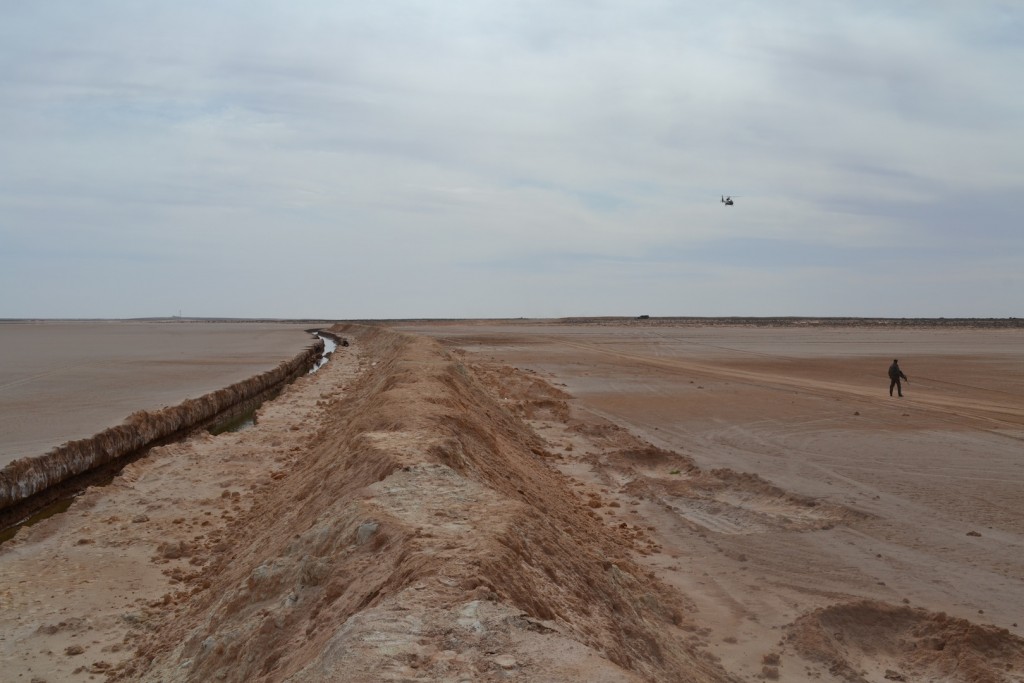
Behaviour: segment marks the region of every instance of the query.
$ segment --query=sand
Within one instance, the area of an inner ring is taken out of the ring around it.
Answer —
[[[166,446],[128,467],[112,485],[87,491],[66,513],[23,531],[0,549],[0,665],[12,680],[280,681],[475,680],[566,681],[1023,681],[1024,672],[1024,512],[1019,504],[1024,476],[1024,348],[1021,329],[733,326],[629,321],[569,324],[524,322],[403,323],[400,334],[355,325],[336,328],[352,340],[319,374],[302,378],[263,409],[253,429]],[[885,369],[895,356],[911,379],[903,399],[888,397]]]
[[[16,458],[38,456],[68,440],[85,438],[117,424],[134,411],[160,409],[246,379],[293,356],[310,344],[309,324],[290,323],[168,322],[41,322],[0,322],[0,455],[0,468]]]
[[[797,327],[676,327],[669,325],[519,325],[511,326],[406,326],[496,362],[532,371],[572,395],[576,415],[603,419],[637,439],[671,452],[705,469],[758,475],[781,491],[768,494],[729,482],[695,494],[681,463],[643,470],[632,463],[615,463],[599,450],[572,468],[595,485],[635,495],[641,477],[653,476],[655,506],[641,501],[639,517],[656,522],[660,547],[647,562],[700,605],[702,622],[715,630],[713,652],[738,662],[743,673],[756,673],[762,655],[776,647],[780,630],[809,609],[854,597],[918,606],[1019,633],[1024,619],[1024,513],[1020,506],[1024,480],[1024,333],[1019,329],[999,330]],[[896,356],[911,379],[903,399],[889,398],[885,369]],[[817,502],[810,510],[785,498],[792,495]],[[787,669],[783,680],[797,680],[795,671]]]

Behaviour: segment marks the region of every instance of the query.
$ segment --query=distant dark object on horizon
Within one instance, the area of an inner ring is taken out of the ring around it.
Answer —
[[[645,320],[650,318],[650,315],[644,314],[637,316],[637,319]]]

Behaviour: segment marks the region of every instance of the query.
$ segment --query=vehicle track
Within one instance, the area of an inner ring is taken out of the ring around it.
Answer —
[[[685,372],[712,378],[726,379],[769,389],[790,389],[830,398],[843,395],[850,399],[877,406],[886,404],[893,399],[877,396],[878,391],[841,382],[789,377],[785,375],[734,368],[700,362],[673,359],[611,349],[603,346],[556,337],[548,337],[551,343],[675,372]],[[1020,441],[1024,438],[996,430],[1008,428],[1015,429],[1024,428],[1024,405],[1003,403],[990,400],[971,399],[930,395],[903,398],[904,405],[966,420],[975,420],[989,425],[991,432]],[[1013,397],[1005,392],[995,392]]]

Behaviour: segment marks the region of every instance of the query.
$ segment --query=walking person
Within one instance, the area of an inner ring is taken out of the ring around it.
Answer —
[[[898,391],[898,396],[903,397],[902,393],[901,378],[909,384],[909,380],[899,367],[897,358],[893,362],[889,368],[888,373],[890,380],[889,394],[892,396],[894,386]]]

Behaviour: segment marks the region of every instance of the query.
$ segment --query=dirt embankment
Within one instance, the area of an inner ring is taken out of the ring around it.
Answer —
[[[154,443],[205,425],[218,416],[246,402],[258,401],[265,395],[305,372],[323,351],[323,342],[318,339],[302,352],[266,372],[194,399],[189,399],[178,405],[154,412],[140,411],[131,415],[120,425],[106,429],[90,438],[70,441],[40,456],[15,460],[0,470],[0,522],[11,515],[1,515],[7,510],[33,496],[73,478],[124,457]]]
[[[371,328],[336,330],[356,338],[362,353],[374,360],[342,396],[329,398],[321,425],[300,459],[229,530],[231,549],[209,557],[205,568],[189,579],[193,588],[174,597],[179,612],[153,628],[117,676],[123,680],[265,681],[496,680],[514,674],[517,680],[666,681],[730,681],[735,680],[689,641],[695,628],[683,599],[633,562],[621,542],[572,489],[566,478],[541,462],[548,456],[540,439],[485,391],[473,374],[432,341]]]

